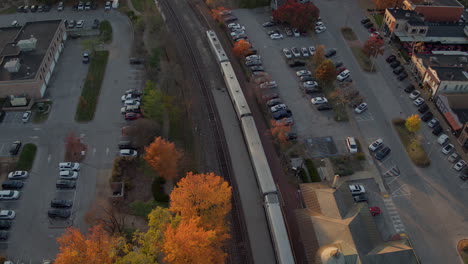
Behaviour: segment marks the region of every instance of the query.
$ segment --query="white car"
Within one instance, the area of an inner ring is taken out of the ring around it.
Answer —
[[[82,28],[84,25],[84,20],[79,20],[78,22],[77,20],[76,27],[78,28]]]
[[[415,99],[419,97],[420,96],[420,92],[418,90],[414,90],[414,91],[410,93],[409,98],[414,100]]]
[[[419,106],[423,104],[424,103],[424,99],[421,97],[419,97],[412,102],[417,106]]]
[[[242,27],[240,24],[236,23],[230,23],[229,25],[228,23],[228,28],[232,30],[234,30],[241,29]]]
[[[251,56],[246,56],[245,59],[247,61],[261,60],[261,56],[259,55],[249,55]]]
[[[32,115],[32,112],[31,111],[27,111],[23,113],[22,120],[23,123],[27,123],[30,119]]]
[[[261,83],[259,87],[262,89],[270,89],[277,88],[278,86],[276,82],[277,81],[269,81],[267,82]]]
[[[122,95],[121,100],[123,102],[125,102],[127,100],[134,100],[141,101],[141,99],[139,95],[133,94],[124,94],[126,95]]]
[[[110,1],[106,1],[105,6],[105,10],[108,11],[106,10],[111,10],[111,2]]]
[[[80,169],[80,163],[74,162],[60,162],[58,167],[60,171],[64,170],[68,170],[79,171]]]
[[[323,23],[322,21],[318,21],[317,23],[316,21],[316,27],[320,27],[325,25]]]
[[[74,171],[67,170],[65,171],[60,171],[59,174],[60,179],[67,180],[74,180],[78,178],[78,172]]]
[[[365,111],[365,109],[366,111],[368,107],[367,103],[364,102],[360,104],[354,109],[355,112],[359,114]]]
[[[273,33],[275,34],[270,35],[270,37],[272,40],[283,39],[284,37],[283,35],[278,33]]]
[[[276,105],[270,108],[271,113],[272,113],[276,112],[280,110],[287,109],[287,106],[284,104],[280,104]]]
[[[16,215],[15,211],[11,210],[1,210],[0,213],[0,220],[10,220],[14,219]]]
[[[135,99],[131,99],[133,100],[125,100],[124,102],[124,106],[138,106],[140,105],[140,101]]]
[[[292,30],[295,37],[300,37],[300,32],[297,28],[293,28]]]
[[[461,160],[457,162],[453,167],[456,171],[460,171],[466,166],[466,162],[463,160]]]
[[[302,47],[301,50],[302,56],[305,57],[309,57],[310,55],[307,48],[306,47]]]
[[[441,149],[441,150],[443,154],[447,155],[454,150],[454,145],[452,144],[448,144]]]
[[[284,48],[282,51],[286,58],[292,58],[293,54],[292,53],[288,48]]]
[[[301,71],[297,71],[296,74],[298,77],[304,76],[308,75],[306,76],[311,76],[311,72],[307,70],[299,70]]]
[[[318,34],[323,32],[326,31],[326,27],[324,26],[320,26],[322,27],[316,27],[315,32]]]
[[[328,102],[328,100],[324,97],[316,97],[311,99],[312,104],[316,105],[317,104],[323,104]]]
[[[363,194],[366,192],[364,187],[363,185],[359,185],[355,184],[357,185],[349,185],[349,189],[353,196]]]
[[[313,88],[318,87],[318,83],[315,81],[305,81],[307,82],[303,82],[303,87],[306,88]]]
[[[379,149],[379,148],[383,146],[383,139],[379,138],[369,145],[369,147],[368,147],[370,151],[374,152]]]
[[[291,50],[292,54],[293,52],[294,57],[300,57],[301,55],[300,50],[298,48],[294,47],[292,47]]]
[[[307,49],[309,49],[309,52],[312,57],[315,53],[315,47],[313,46],[311,46]]]
[[[0,191],[0,200],[15,200],[19,198],[20,194],[18,191],[7,190],[4,190]]]
[[[341,73],[337,75],[337,80],[341,82],[350,77],[350,71],[346,69],[347,70],[342,71]]]
[[[28,177],[28,172],[26,171],[13,171],[8,174],[8,179],[23,179]]]
[[[439,124],[439,121],[436,119],[435,118],[431,119],[428,123],[428,125],[431,129],[432,128]]]
[[[123,149],[119,151],[119,155],[123,157],[126,156],[132,157],[136,157],[138,154],[139,153],[135,150],[129,149]]]

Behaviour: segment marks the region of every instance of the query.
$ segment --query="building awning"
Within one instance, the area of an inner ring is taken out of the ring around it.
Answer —
[[[457,131],[461,129],[462,127],[462,126],[453,115],[451,112],[445,112],[444,115],[445,118],[452,129],[453,131]]]

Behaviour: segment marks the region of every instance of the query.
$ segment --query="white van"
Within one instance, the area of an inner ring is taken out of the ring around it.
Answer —
[[[346,144],[348,149],[350,153],[356,153],[358,152],[358,148],[355,140],[354,137],[347,137],[346,140]]]
[[[6,190],[2,190],[4,191],[0,191],[0,200],[11,200],[18,199],[19,197],[19,193],[18,191]]]
[[[340,73],[337,77],[338,82],[339,81],[343,81],[349,77],[350,75],[350,71],[348,70],[344,70],[344,71]]]

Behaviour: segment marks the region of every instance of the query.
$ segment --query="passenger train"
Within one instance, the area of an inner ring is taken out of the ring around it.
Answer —
[[[280,204],[278,190],[273,178],[263,147],[253,118],[251,112],[231,64],[218,38],[213,30],[208,30],[207,35],[211,49],[220,65],[220,69],[224,78],[231,100],[241,125],[245,140],[254,169],[260,190],[263,195],[265,212],[267,217],[270,231],[270,235],[274,246],[277,262],[281,264],[290,264],[295,263],[283,215]]]

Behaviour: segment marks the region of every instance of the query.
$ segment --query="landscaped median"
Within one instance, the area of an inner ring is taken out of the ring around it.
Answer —
[[[352,52],[354,56],[363,70],[367,72],[375,72],[375,67],[372,67],[372,60],[363,52],[361,43],[357,38],[355,34],[351,28],[347,27],[343,27],[342,29],[341,27],[341,32]]]
[[[393,124],[409,156],[413,163],[419,167],[428,167],[431,162],[429,158],[421,144],[420,140],[417,136],[417,134],[411,132],[406,128],[404,119],[393,119]]]
[[[84,86],[79,100],[75,117],[75,121],[82,122],[91,121],[94,117],[95,112],[105,72],[108,59],[109,53],[108,51],[97,51],[92,54],[89,67],[88,72]]]
[[[22,170],[29,171],[32,167],[35,157],[37,151],[37,147],[35,144],[29,143],[25,145],[24,146],[20,154],[16,167],[17,170]]]

